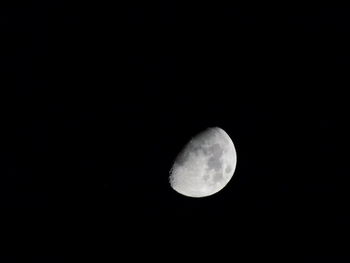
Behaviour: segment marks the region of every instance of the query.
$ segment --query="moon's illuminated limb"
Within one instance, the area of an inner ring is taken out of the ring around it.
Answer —
[[[220,128],[216,127],[214,128],[209,128],[195,136],[183,149],[176,159],[170,172],[169,180],[172,187],[177,192],[186,196],[195,197],[202,197],[211,195],[223,189],[233,176],[236,166],[237,159],[235,147],[231,139],[225,131]]]

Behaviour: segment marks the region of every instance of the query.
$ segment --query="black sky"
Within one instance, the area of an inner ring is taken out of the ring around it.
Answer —
[[[346,262],[344,257],[330,248],[345,248],[349,225],[348,96],[350,10],[344,8],[268,7],[242,8],[216,4],[183,7],[174,1],[147,3],[130,2],[128,6],[118,7],[99,4],[73,4],[63,1],[4,7],[0,9],[0,30],[3,47],[0,56],[2,127],[6,134],[1,149],[0,202],[9,244],[17,247],[7,260],[14,263],[20,257],[46,262],[64,262],[68,259],[97,258],[98,262],[140,257],[144,260],[191,259],[198,261],[203,259],[240,261],[278,258],[281,262],[293,258],[301,262]],[[175,156],[192,136],[208,127],[220,126],[230,135],[237,149],[238,161],[234,178],[221,192],[208,198],[194,199],[183,197],[169,187],[168,174]]]

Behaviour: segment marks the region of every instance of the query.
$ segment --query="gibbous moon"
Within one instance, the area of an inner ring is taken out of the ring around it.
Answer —
[[[174,163],[170,171],[169,181],[172,188],[180,194],[191,197],[202,197],[209,196],[218,192],[225,187],[232,177],[235,171],[237,159],[235,147],[229,135],[222,129],[218,127],[214,127],[205,130],[194,137],[190,141],[183,149],[176,158]]]

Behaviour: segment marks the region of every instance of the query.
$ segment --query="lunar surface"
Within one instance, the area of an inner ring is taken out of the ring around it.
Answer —
[[[191,197],[205,197],[216,193],[225,187],[232,177],[235,171],[237,158],[234,145],[230,137],[225,131],[218,127],[208,128],[191,139],[176,158],[174,163],[170,171],[170,175],[169,179],[171,187],[180,194]]]

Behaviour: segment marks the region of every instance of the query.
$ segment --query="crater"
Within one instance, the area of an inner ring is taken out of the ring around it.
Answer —
[[[226,173],[230,173],[232,171],[232,167],[229,165],[228,165],[225,170]]]

